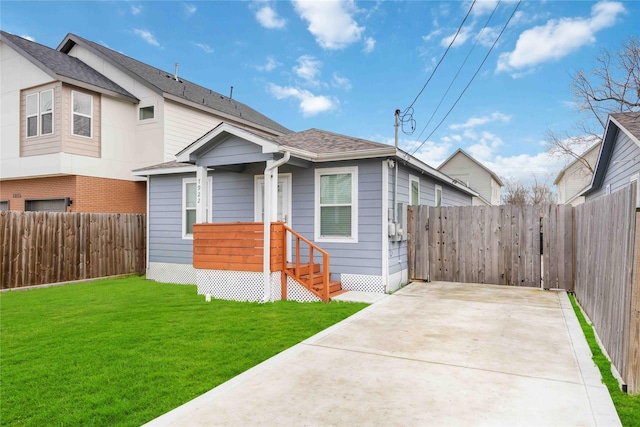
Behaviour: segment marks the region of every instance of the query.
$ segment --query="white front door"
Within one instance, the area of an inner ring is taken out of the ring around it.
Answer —
[[[291,174],[278,174],[277,210],[277,216],[276,221],[283,222],[290,228],[292,223],[291,212]],[[254,220],[257,222],[262,222],[264,217],[264,176],[256,176],[255,181],[255,207]],[[291,263],[292,257],[292,247],[291,238],[287,239],[287,261]]]

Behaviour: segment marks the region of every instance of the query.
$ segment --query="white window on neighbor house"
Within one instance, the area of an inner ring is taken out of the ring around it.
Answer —
[[[438,207],[442,206],[442,187],[439,185],[435,185],[435,206]]]
[[[637,174],[633,174],[630,178],[630,183],[636,182],[636,207],[640,209],[640,173],[635,173]]]
[[[182,237],[188,239],[193,239],[193,224],[196,223],[197,194],[197,182],[195,177],[193,178],[183,178],[182,187]],[[207,221],[211,222],[212,214],[212,197],[209,197],[209,204],[207,207]],[[212,190],[212,177],[208,177],[208,183],[209,193],[211,196]]]
[[[357,242],[358,230],[358,167],[344,167],[340,168],[316,169],[315,174],[315,240],[327,242],[348,242],[353,243]]]
[[[418,177],[411,175],[409,177],[410,201],[410,205],[420,205],[420,181]]]
[[[26,137],[33,137],[43,135],[48,135],[53,133],[53,89],[41,91],[26,95]]]
[[[92,138],[92,132],[93,96],[80,92],[72,91],[72,135]]]
[[[139,115],[138,117],[139,121],[153,120],[155,117],[155,106],[153,105],[147,105],[149,106],[144,106],[139,108]]]

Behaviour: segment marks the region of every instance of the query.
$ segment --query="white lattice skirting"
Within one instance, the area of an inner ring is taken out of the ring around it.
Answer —
[[[342,289],[346,290],[379,293],[385,293],[385,289],[382,276],[349,274],[341,273]]]
[[[196,284],[196,269],[190,264],[162,263],[150,262],[146,274],[147,279],[165,283],[184,284]]]

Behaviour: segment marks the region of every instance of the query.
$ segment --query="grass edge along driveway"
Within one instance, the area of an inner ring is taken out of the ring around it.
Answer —
[[[267,359],[361,310],[367,304],[347,303],[301,303],[285,301],[264,304],[214,300],[208,304],[196,292],[196,286],[166,284],[148,281],[141,277],[129,277],[0,294],[0,425],[140,425],[194,398]]]

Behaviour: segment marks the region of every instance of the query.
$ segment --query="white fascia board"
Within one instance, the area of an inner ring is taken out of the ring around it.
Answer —
[[[313,153],[308,151],[285,146],[280,147],[284,151],[289,151],[293,155],[297,157],[317,163],[336,161],[353,160],[365,159],[372,158],[393,156],[396,151],[392,148],[385,148],[376,150],[356,151],[333,153]]]
[[[441,172],[431,167],[419,160],[412,156],[405,157],[403,152],[400,152],[398,149],[396,156],[402,161],[407,163],[423,171],[444,182],[465,192],[470,195],[478,197],[481,196],[477,192],[457,182],[454,182],[454,180]]]
[[[255,123],[242,118],[227,114],[219,110],[199,104],[169,93],[163,92],[162,96],[166,99],[215,115],[240,123],[272,135],[277,136],[283,135],[283,133],[277,131]]]
[[[196,165],[190,166],[172,167],[166,168],[150,169],[144,170],[132,171],[132,174],[136,176],[144,176],[144,177],[152,175],[180,174],[181,173],[196,173]]]
[[[191,162],[190,155],[208,144],[210,141],[224,133],[236,136],[260,146],[261,146],[263,154],[272,153],[276,153],[282,151],[279,145],[273,142],[259,136],[227,123],[223,122],[188,146],[176,155],[176,161],[181,162]]]
[[[632,140],[640,147],[640,141],[634,134],[630,132],[613,117],[609,116],[609,120],[615,123],[617,127],[621,130]]]

